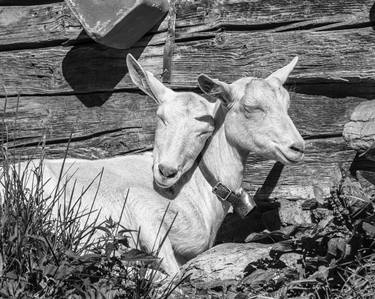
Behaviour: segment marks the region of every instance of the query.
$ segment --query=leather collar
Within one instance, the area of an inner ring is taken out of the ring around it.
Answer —
[[[202,158],[199,162],[199,167],[203,175],[212,188],[212,193],[216,195],[220,200],[229,202],[233,207],[234,211],[238,214],[243,218],[257,205],[255,203],[246,192],[241,189],[240,192],[235,192],[216,179],[212,173],[207,167]]]

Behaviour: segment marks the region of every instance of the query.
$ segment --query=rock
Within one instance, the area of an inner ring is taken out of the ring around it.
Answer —
[[[286,253],[281,255],[280,259],[286,266],[292,269],[297,269],[297,268],[299,264],[302,259],[302,255],[301,254],[290,252],[292,253]]]
[[[360,153],[364,154],[367,158],[371,160],[375,160],[375,100],[363,102],[356,107],[351,115],[350,120],[344,127],[343,134],[345,140],[349,146]]]
[[[340,195],[345,202],[345,205],[348,209],[352,218],[358,218],[363,212],[368,211],[372,211],[372,203],[366,192],[363,189],[359,181],[354,178],[350,176],[346,176],[342,183],[340,187]]]
[[[243,278],[246,273],[246,269],[249,264],[264,259],[268,259],[270,258],[269,254],[272,246],[263,244],[253,243],[241,244],[243,243],[224,243],[216,246],[196,257],[184,265],[181,272],[185,275],[190,275],[190,283],[197,288],[212,288],[220,286],[227,286],[236,284]]]
[[[254,294],[257,294],[262,291],[271,292],[275,291],[279,289],[289,281],[294,280],[298,278],[298,272],[294,269],[289,268],[281,269],[277,269],[272,268],[268,269],[257,269],[244,279],[241,283],[242,288],[246,288]]]
[[[375,173],[371,171],[367,171],[357,170],[356,172],[356,176],[359,182],[363,188],[364,192],[366,192],[370,198],[373,197],[375,198]]]
[[[280,222],[285,226],[289,225],[293,225],[312,224],[311,213],[309,210],[304,210],[302,206],[304,201],[302,200],[295,201],[285,200],[280,200],[280,205],[279,212]]]

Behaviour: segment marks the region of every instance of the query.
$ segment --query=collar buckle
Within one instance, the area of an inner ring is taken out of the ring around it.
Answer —
[[[222,200],[225,201],[227,201],[229,197],[233,194],[233,191],[220,182],[217,182],[213,188],[212,187],[212,192]]]

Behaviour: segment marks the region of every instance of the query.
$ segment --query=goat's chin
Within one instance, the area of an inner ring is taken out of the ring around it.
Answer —
[[[154,181],[158,187],[165,189],[169,188],[176,184],[179,180],[181,176],[181,172],[178,172],[176,176],[172,178],[168,178],[164,177],[158,173],[154,173]]]
[[[302,161],[304,157],[304,154],[299,152],[292,151],[287,149],[283,149],[276,147],[274,152],[275,158],[275,160],[280,162],[284,164],[285,165],[295,164]]]

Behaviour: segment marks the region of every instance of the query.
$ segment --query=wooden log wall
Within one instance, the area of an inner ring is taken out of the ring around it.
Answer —
[[[354,107],[364,101],[374,98],[375,88],[375,1],[365,0],[279,0],[211,0],[177,0],[177,8],[175,49],[172,59],[171,87],[177,90],[192,90],[197,92],[196,76],[202,73],[230,82],[244,76],[266,76],[299,54],[300,60],[287,85],[292,99],[290,114],[307,142],[306,160],[298,165],[283,167],[271,161],[265,161],[252,155],[247,165],[244,186],[254,194],[295,199],[313,197],[313,186],[318,185],[326,192],[337,179],[340,166],[351,167],[356,153],[347,147],[342,137],[342,130]],[[137,90],[130,80],[125,63],[126,53],[132,53],[146,69],[160,77],[162,71],[163,51],[167,28],[167,20],[163,21],[133,47],[127,50],[109,49],[95,43],[89,39],[64,2],[49,0],[0,0],[0,99],[2,110],[1,136],[7,147],[23,157],[35,153],[35,147],[45,135],[48,157],[62,157],[70,134],[72,138],[70,156],[93,159],[136,152],[152,148],[155,125],[155,105],[152,100]]]

